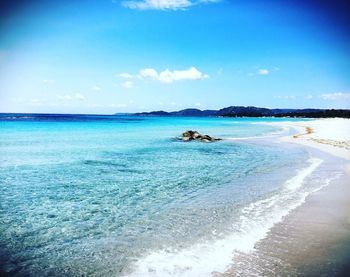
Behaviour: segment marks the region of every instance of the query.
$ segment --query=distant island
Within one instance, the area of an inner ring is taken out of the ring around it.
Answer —
[[[263,108],[251,106],[232,106],[217,110],[203,110],[192,108],[182,110],[178,111],[169,112],[163,111],[156,111],[136,113],[132,115],[143,116],[185,116],[208,117],[293,117],[316,118],[328,118],[333,117],[350,118],[350,110],[346,109],[273,109]]]

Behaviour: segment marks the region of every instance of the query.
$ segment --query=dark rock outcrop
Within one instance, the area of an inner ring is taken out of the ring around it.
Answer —
[[[183,133],[182,136],[178,138],[179,140],[186,141],[190,141],[195,140],[203,142],[213,142],[222,140],[219,138],[214,138],[208,135],[203,135],[196,131],[188,130]]]

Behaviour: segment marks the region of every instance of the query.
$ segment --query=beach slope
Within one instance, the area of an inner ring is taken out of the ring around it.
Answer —
[[[319,155],[328,160],[327,165],[323,167],[321,174],[333,179],[328,185],[308,196],[303,204],[284,217],[282,221],[272,227],[265,238],[256,243],[253,251],[234,256],[231,268],[224,273],[213,274],[217,276],[348,276],[350,260],[350,169],[349,165],[350,157],[350,119],[322,119],[307,121],[273,123],[269,124],[293,128],[297,133],[280,138],[282,143],[297,143],[307,148],[312,155]],[[333,167],[342,168],[343,173],[339,176],[331,176]]]

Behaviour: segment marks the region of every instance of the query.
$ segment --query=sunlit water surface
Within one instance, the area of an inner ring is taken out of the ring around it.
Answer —
[[[98,276],[147,275],[156,276],[173,275],[204,276],[215,270],[222,270],[230,260],[233,249],[243,251],[253,245],[280,214],[284,208],[286,212],[302,198],[297,193],[304,180],[322,161],[310,158],[308,153],[300,147],[288,146],[277,142],[277,136],[283,129],[259,124],[264,121],[278,121],[279,119],[123,117],[2,115],[0,119],[0,209],[0,245],[1,271],[20,276],[73,276],[94,275]],[[174,138],[187,129],[193,129],[216,137],[227,138],[243,138],[266,137],[275,143],[257,142],[253,139],[245,140],[224,140],[216,143],[180,142]]]

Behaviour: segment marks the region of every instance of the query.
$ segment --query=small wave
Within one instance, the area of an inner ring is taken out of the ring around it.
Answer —
[[[246,137],[233,137],[225,138],[226,140],[230,140],[234,141],[239,140],[247,140],[258,139],[262,139],[269,138],[282,135],[289,131],[290,129],[289,127],[285,126],[277,126],[281,128],[278,130],[273,131],[263,135]],[[265,125],[265,124],[257,123],[250,123],[252,124],[256,124]],[[266,124],[266,125],[270,125],[268,124]]]
[[[287,189],[294,190],[298,188],[303,185],[303,180],[315,170],[323,161],[319,159],[312,158],[308,161],[312,164],[308,167],[299,171],[298,174],[286,182],[285,186]]]
[[[133,169],[122,163],[118,163],[111,161],[90,160],[89,160],[85,160],[84,162],[83,160],[83,164],[90,166],[108,168],[113,167],[116,171],[124,173],[133,173],[140,174],[144,173],[144,171],[136,169]]]
[[[264,138],[271,137],[270,135],[265,135],[267,136],[260,136],[244,137],[235,137],[225,138],[225,140],[233,141],[244,140],[260,139]]]
[[[12,120],[27,119],[32,119],[35,117],[27,116],[8,116],[10,117],[5,117],[1,118],[0,116],[0,119],[8,120]]]
[[[95,165],[93,166],[98,165],[109,166],[124,167],[125,169],[126,165],[122,163],[118,163],[111,161],[92,160],[84,160],[83,163],[87,165]]]
[[[211,276],[213,272],[224,272],[231,265],[234,254],[245,252],[246,253],[254,250],[254,245],[260,240],[266,237],[267,233],[274,225],[282,220],[289,212],[302,204],[308,195],[316,191],[329,184],[331,179],[324,180],[323,184],[316,189],[310,190],[301,190],[306,178],[312,174],[315,170],[324,161],[314,158],[308,160],[309,165],[305,168],[297,172],[297,175],[285,182],[284,185],[279,193],[253,203],[241,209],[240,221],[236,224],[232,234],[222,239],[197,244],[185,249],[169,249],[153,252],[138,260],[134,265],[134,271],[128,276],[180,276],[184,277],[191,276]]]
[[[272,132],[268,134],[259,136],[243,137],[235,137],[225,138],[225,140],[233,141],[242,140],[247,140],[260,139],[264,139],[273,137],[278,136],[286,132],[287,131],[285,128],[284,130],[273,132]]]

